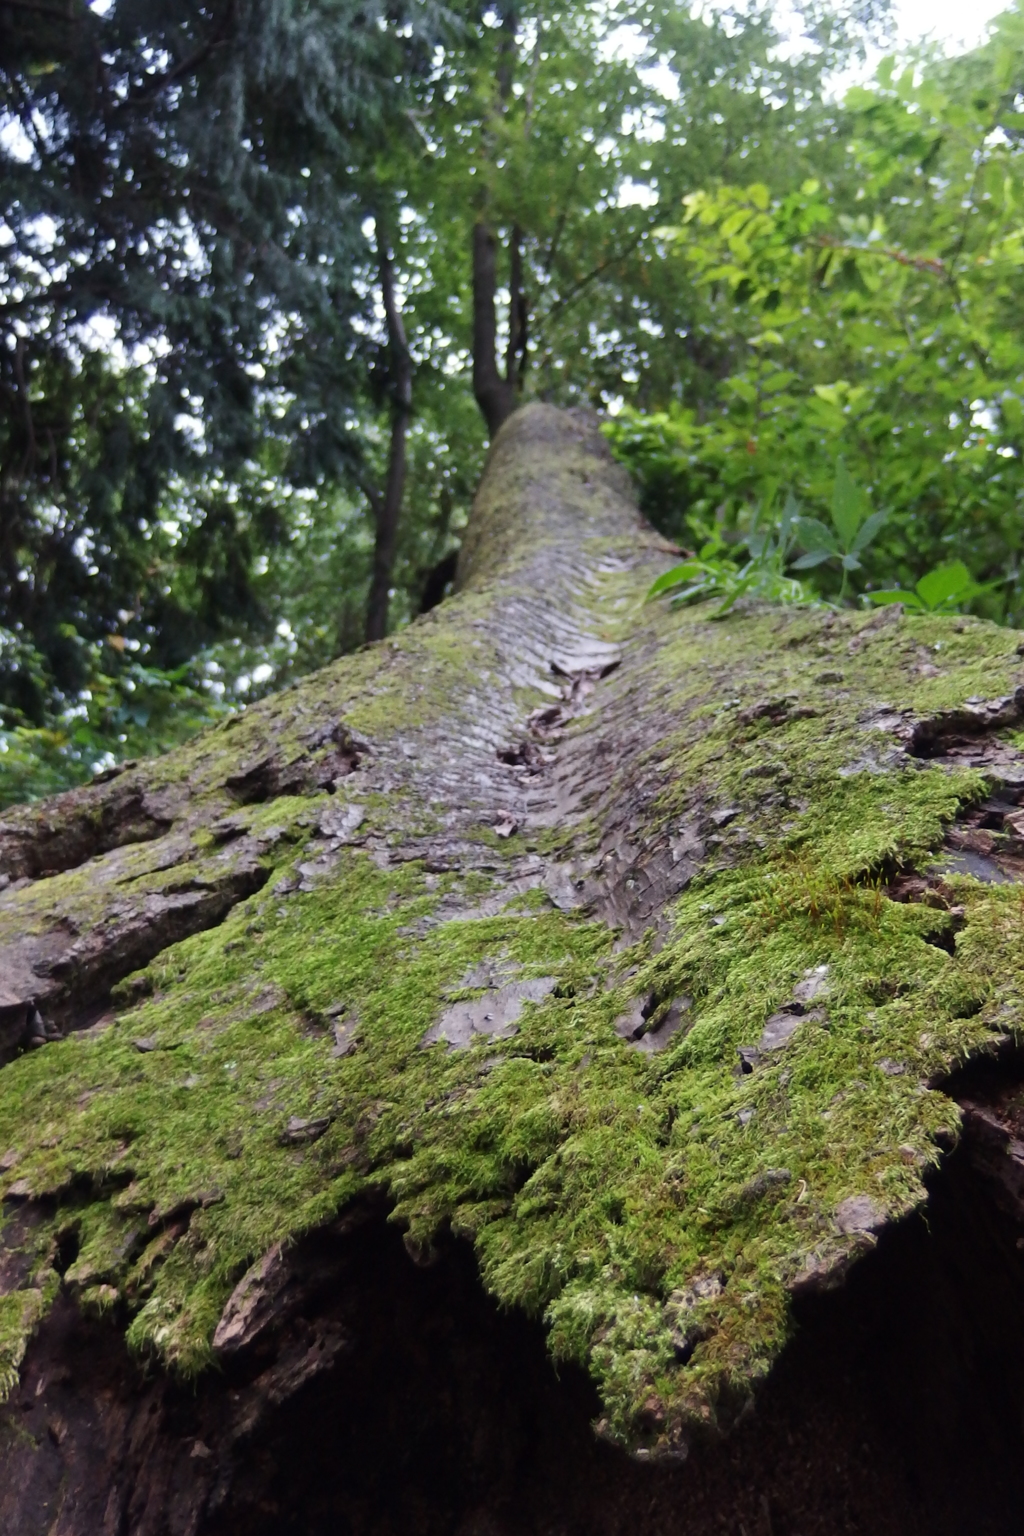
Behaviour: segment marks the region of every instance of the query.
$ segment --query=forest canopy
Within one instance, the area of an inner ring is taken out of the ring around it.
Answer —
[[[350,0],[216,0],[199,7],[142,0],[0,0],[0,804],[44,793],[187,736],[207,720],[404,623],[444,593],[489,436],[523,399],[596,406],[614,450],[635,475],[643,510],[683,551],[675,595],[857,604],[903,595],[909,607],[961,607],[1020,624],[1024,408],[1024,161],[1024,12],[1007,10],[982,48],[950,59],[933,49],[885,59],[871,83],[841,93],[835,82],[888,33],[883,0],[803,3],[795,45],[769,6],[690,7],[673,4],[357,5]]]

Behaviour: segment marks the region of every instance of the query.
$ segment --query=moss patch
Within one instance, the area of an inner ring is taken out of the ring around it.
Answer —
[[[457,875],[430,878],[416,862],[381,871],[362,851],[348,850],[329,882],[282,902],[264,894],[241,905],[220,928],[172,948],[148,969],[154,995],[97,1038],[73,1038],[20,1060],[5,1072],[0,1142],[19,1151],[4,1185],[55,1201],[52,1228],[74,1233],[79,1255],[64,1279],[98,1305],[115,1294],[130,1317],[129,1340],[194,1373],[210,1359],[210,1340],[226,1298],[243,1268],[272,1243],[325,1221],[370,1183],[387,1186],[412,1244],[427,1248],[445,1226],[476,1241],[484,1280],[501,1300],[548,1317],[555,1353],[587,1362],[601,1383],[610,1433],[658,1445],[734,1403],[772,1360],[787,1333],[787,1291],[800,1269],[835,1264],[871,1239],[836,1227],[842,1201],[863,1194],[891,1217],[919,1204],[938,1135],[955,1131],[954,1106],[922,1085],[1019,1020],[1021,894],[1018,889],[957,882],[967,921],[952,955],[936,945],[946,914],[887,901],[877,883],[882,866],[924,859],[962,803],[979,795],[979,775],[910,765],[885,774],[816,771],[800,781],[806,805],[772,846],[694,884],[674,906],[672,939],[657,953],[615,950],[608,927],[550,907],[430,925],[442,903],[460,893]],[[558,981],[552,996],[526,1007],[516,1036],[455,1052],[421,1039],[478,964],[488,957]],[[635,996],[690,997],[691,1026],[664,1054],[650,1059],[624,1046],[613,1026]],[[812,967],[828,967],[822,1017],[802,1021],[787,1045],[744,1075],[739,1058]],[[8,1382],[43,1299],[21,1291],[4,1301]],[[710,736],[695,744],[691,783],[709,791]],[[668,817],[687,781],[677,755],[658,809]],[[332,1020],[355,1020],[354,1054],[335,1057]],[[719,778],[719,793],[742,788],[743,741]],[[794,762],[798,721],[772,743]]]
[[[600,638],[628,643],[625,663],[563,734],[567,761],[613,739],[572,810],[500,838],[486,820],[486,798],[452,807],[413,769],[387,789],[347,781],[335,799],[295,796],[244,810],[247,831],[287,828],[266,842],[267,886],[236,906],[222,925],[169,948],[124,992],[115,1024],[20,1058],[2,1072],[0,1190],[41,1210],[40,1242],[70,1259],[62,1283],[124,1324],[132,1346],[192,1375],[211,1362],[213,1331],[236,1280],[268,1247],[326,1221],[369,1187],[387,1189],[411,1247],[425,1251],[449,1229],[475,1243],[484,1282],[500,1300],[546,1319],[555,1354],[585,1362],[601,1386],[607,1434],[654,1452],[678,1447],[695,1427],[728,1422],[786,1339],[791,1289],[834,1274],[873,1242],[870,1229],[923,1201],[923,1175],[956,1129],[955,1106],[927,1084],[1022,1022],[1021,890],[948,877],[964,913],[955,935],[948,913],[887,900],[882,877],[928,860],[960,808],[983,794],[983,775],[908,758],[899,741],[915,719],[1012,692],[1020,677],[1015,635],[973,622],[758,610],[719,623],[641,603],[651,570],[619,566],[628,545],[596,540],[580,605]],[[239,763],[273,736],[284,756],[320,714],[421,757],[455,751],[503,666],[499,643],[482,628],[491,600],[489,555],[461,598],[384,649],[355,657],[188,749],[160,772],[189,774],[195,794],[223,783],[223,740]],[[678,845],[697,871],[667,905],[658,947],[650,931],[628,948],[597,908],[562,911],[537,888],[499,899],[523,855],[577,860],[596,889],[606,836],[628,820],[638,857]],[[423,1039],[452,1001],[480,996],[484,963],[523,978],[551,978],[548,995],[524,1006],[515,1035],[454,1051]],[[0,1384],[12,1382],[26,1337],[59,1282],[47,1257],[0,1311]],[[303,845],[321,810],[349,794],[366,808],[367,847],[340,847],[318,865]],[[615,1026],[642,998],[660,1016],[675,1003],[687,1022],[661,1054],[629,1047]],[[518,730],[549,694],[514,677],[515,707],[502,706]],[[446,868],[416,852],[416,840],[453,836],[463,853]],[[196,840],[197,860],[216,857],[216,833]],[[782,1018],[785,1042],[765,1044],[767,1025]]]

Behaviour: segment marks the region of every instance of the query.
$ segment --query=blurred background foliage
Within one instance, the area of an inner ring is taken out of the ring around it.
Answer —
[[[714,385],[695,400],[685,395],[651,412],[626,404],[609,430],[617,451],[638,473],[648,515],[685,543],[708,537],[712,528],[741,530],[752,509],[786,487],[816,516],[827,506],[839,458],[887,521],[863,557],[862,587],[913,586],[924,573],[955,556],[963,559],[979,582],[995,582],[977,610],[1004,623],[1024,623],[1021,580],[1024,341],[1024,159],[1023,154],[1024,19],[1015,11],[1004,16],[989,47],[953,61],[882,65],[875,87],[846,94],[848,134],[842,178],[810,178],[780,195],[764,182],[697,189],[685,199],[680,222],[659,232],[669,264],[683,265],[700,292],[700,331],[720,360]]]
[[[982,48],[950,58],[934,49],[886,59],[871,86],[838,86],[891,25],[885,0],[810,0],[779,12],[754,1],[711,9],[669,3],[355,4],[353,0],[212,0],[202,7],[151,0],[0,3],[0,805],[78,783],[118,760],[161,750],[214,718],[363,643],[379,510],[401,418],[404,474],[386,623],[398,628],[445,591],[487,444],[473,392],[473,231],[485,219],[498,240],[498,342],[508,337],[510,293],[520,290],[525,341],[516,365],[515,396],[596,406],[652,520],[687,552],[735,550],[793,499],[803,519],[827,519],[841,460],[869,511],[887,514],[847,585],[833,560],[798,573],[821,601],[863,601],[963,561],[971,608],[1001,622],[1024,623],[1021,568],[1024,430],[1024,12],[1007,10]],[[411,405],[401,403],[398,335],[386,314],[389,271],[411,369]]]

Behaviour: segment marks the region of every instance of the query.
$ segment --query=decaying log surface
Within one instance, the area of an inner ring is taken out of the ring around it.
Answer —
[[[161,760],[132,765],[55,801],[6,813],[0,832],[0,1390],[0,1529],[16,1536],[344,1530],[653,1530],[951,1531],[927,1393],[908,1406],[919,1430],[895,1434],[871,1393],[926,1379],[972,1410],[958,1449],[974,1529],[1009,1530],[1022,1407],[1007,1380],[1024,1356],[1013,1313],[1020,1293],[1024,1114],[1016,1052],[1024,993],[1024,765],[1019,637],[976,621],[754,607],[721,623],[642,600],[674,554],[641,519],[590,418],[533,405],[512,416],[494,445],[462,553],[457,595],[399,636],[338,663]],[[873,1345],[889,1309],[906,1323],[903,1378]],[[940,1371],[933,1361],[961,1325],[974,1341]],[[563,1378],[557,1383],[539,1345],[542,1320]],[[934,1233],[920,1222],[929,1183]]]

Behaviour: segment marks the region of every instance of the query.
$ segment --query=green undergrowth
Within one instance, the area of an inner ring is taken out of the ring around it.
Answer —
[[[1016,638],[980,625],[925,620],[866,630],[861,619],[766,613],[711,626],[699,616],[649,617],[659,639],[644,665],[660,686],[638,696],[665,714],[647,758],[650,827],[670,830],[708,806],[726,807],[719,847],[709,838],[702,871],[675,901],[663,943],[616,948],[617,934],[585,912],[562,912],[536,892],[493,917],[446,917],[496,887],[515,847],[479,829],[496,873],[429,873],[418,861],[382,868],[363,850],[346,848],[313,888],[279,895],[274,886],[304,854],[287,840],[273,846],[269,884],[214,929],[172,947],[128,986],[112,1027],[51,1045],[4,1068],[0,1107],[0,1190],[39,1205],[42,1267],[0,1310],[0,1386],[12,1384],[23,1342],[56,1285],[46,1253],[85,1307],[110,1312],[136,1349],[193,1376],[211,1362],[213,1333],[233,1284],[270,1245],[323,1223],[368,1189],[387,1189],[410,1248],[426,1253],[449,1231],[474,1242],[484,1282],[499,1300],[545,1320],[556,1357],[582,1361],[599,1381],[608,1435],[656,1451],[678,1446],[693,1427],[728,1422],[788,1336],[790,1289],[807,1276],[833,1274],[874,1241],[865,1227],[913,1210],[924,1198],[923,1176],[956,1128],[955,1106],[930,1084],[1022,1021],[1022,891],[946,876],[962,915],[887,899],[883,885],[897,867],[924,867],[959,809],[984,793],[982,776],[907,760],[873,719],[887,705],[932,714],[1013,688]],[[451,1002],[479,995],[482,962],[509,976],[552,978],[549,995],[524,1006],[515,1035],[455,1051],[423,1039]],[[684,1008],[686,1024],[659,1055],[627,1047],[614,1026],[641,998]],[[756,1048],[766,1024],[815,974],[821,991],[786,1043],[742,1071],[740,1048]],[[579,847],[580,824],[510,840]],[[854,1196],[878,1216],[853,1228],[840,1209]],[[757,713],[759,698],[793,695],[785,709]],[[356,1040],[350,1055],[336,1055],[336,1034]],[[297,826],[311,802],[286,807]],[[274,805],[252,812],[271,825]]]

